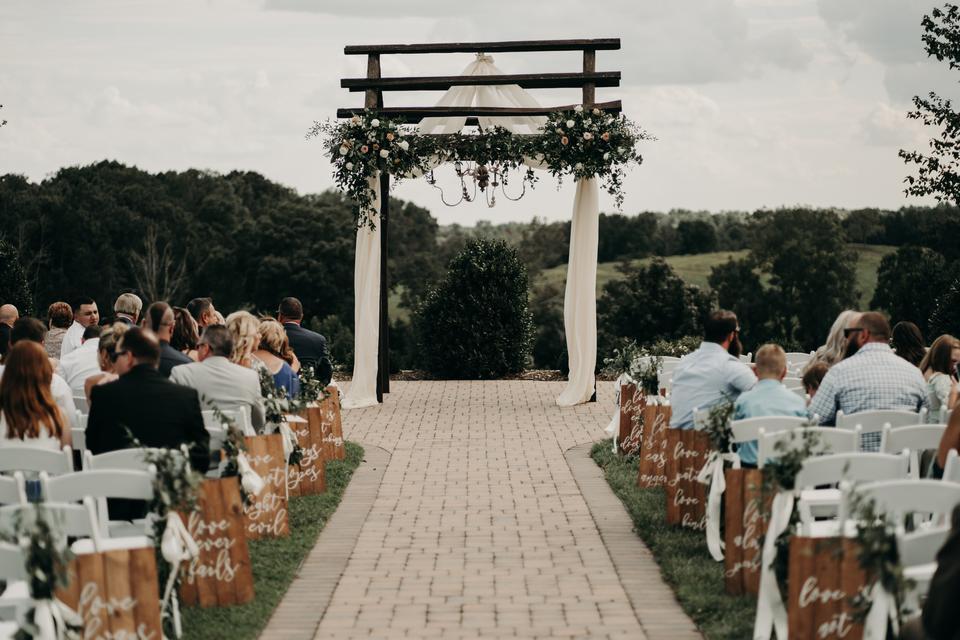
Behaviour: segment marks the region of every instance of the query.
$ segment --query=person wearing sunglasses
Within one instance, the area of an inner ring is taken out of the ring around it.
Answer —
[[[835,425],[837,411],[842,410],[845,415],[864,411],[883,410],[898,410],[916,412],[928,406],[926,383],[918,368],[895,354],[889,345],[892,330],[885,316],[877,312],[867,312],[862,314],[856,324],[845,329],[844,336],[848,341],[847,356],[826,373],[809,407],[809,416],[821,425]],[[861,438],[864,451],[878,451],[881,433],[865,433]]]
[[[104,328],[100,335],[98,349],[97,358],[100,370],[99,374],[87,377],[84,382],[84,394],[89,405],[92,387],[117,380],[118,376],[114,369],[114,364],[118,356],[117,346],[121,338],[130,325],[119,322],[111,326]]]

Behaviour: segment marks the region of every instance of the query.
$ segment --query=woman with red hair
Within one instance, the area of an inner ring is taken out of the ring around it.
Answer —
[[[22,340],[12,346],[7,354],[3,375],[0,379],[0,446],[10,443],[27,444],[58,450],[63,446],[72,444],[68,418],[62,414],[51,393],[51,384],[53,372],[48,356],[40,344],[27,340]]]

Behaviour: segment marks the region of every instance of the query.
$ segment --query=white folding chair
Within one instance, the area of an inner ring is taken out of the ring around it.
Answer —
[[[24,476],[20,471],[16,471],[10,476],[0,476],[0,504],[5,505],[27,504]]]
[[[929,589],[930,583],[937,567],[936,555],[947,539],[951,531],[949,524],[906,533],[902,526],[896,528],[897,550],[905,578],[913,581],[913,586],[906,591],[904,606],[907,612],[919,611]]]
[[[95,455],[88,451],[85,457],[84,464],[85,470],[120,470],[147,471],[151,470],[151,464],[143,457],[147,452],[157,450],[149,448],[130,448],[116,450]]]
[[[746,354],[742,354],[738,357],[741,363],[750,364],[752,361],[753,356],[752,352]]]
[[[905,450],[910,450],[910,477],[920,479],[920,453],[924,451],[937,450],[947,425],[933,424],[917,424],[893,428],[888,424],[884,426],[881,438],[880,451],[886,453],[899,453]]]
[[[21,613],[30,607],[31,603],[27,581],[25,552],[17,545],[5,542],[0,542],[0,580],[6,581],[6,588],[0,596],[0,620],[4,623],[16,622]],[[0,637],[13,637],[13,635],[0,635]],[[14,633],[19,625],[13,628]],[[0,628],[1,633],[4,628]]]
[[[74,404],[77,410],[84,414],[89,414],[89,405],[86,397],[82,395],[74,395],[73,398]]]
[[[787,389],[795,394],[809,404],[810,400],[810,396],[806,392],[806,390],[804,387],[794,388]]]
[[[852,502],[854,492],[864,499],[874,501],[876,512],[884,515],[887,520],[897,525],[903,524],[906,516],[910,514],[931,514],[936,518],[947,519],[955,506],[960,502],[960,484],[928,479],[913,480],[908,479],[871,482],[847,488],[842,494],[840,512],[840,520],[847,520],[852,514]]]
[[[907,478],[909,456],[877,453],[854,452],[829,454],[807,458],[803,463],[795,479],[795,490],[798,496],[798,512],[801,519],[802,535],[814,537],[837,534],[837,521],[817,521],[816,518],[836,518],[842,492],[837,488],[815,488],[824,485],[836,485],[844,481],[858,483]]]
[[[731,421],[732,436],[730,441],[735,444],[741,444],[758,440],[761,428],[767,433],[774,433],[802,427],[807,419],[801,417],[771,416],[745,419]]]
[[[223,410],[219,411],[224,417],[232,420],[245,436],[252,436],[256,434],[252,426],[252,419],[249,407],[245,406],[241,406],[235,409]],[[212,410],[204,410],[202,413],[205,426],[208,430],[215,429],[224,429],[227,423],[217,418],[216,413]]]
[[[951,449],[948,453],[944,466],[943,481],[951,482],[960,484],[960,455],[955,449]]]
[[[68,446],[59,451],[28,445],[13,444],[0,447],[0,472],[19,471],[45,472],[51,475],[57,475],[74,472],[72,448]]]
[[[151,466],[151,471],[143,471],[123,469],[91,470],[58,476],[54,478],[41,474],[41,483],[45,499],[52,502],[64,502],[69,503],[81,501],[88,497],[97,501],[97,520],[100,532],[104,538],[117,538],[144,537],[148,534],[149,518],[143,521],[127,522],[110,522],[108,514],[107,499],[124,499],[146,501],[151,501],[154,496],[153,481],[157,470]]]
[[[823,449],[823,454],[830,453],[851,453],[856,451],[859,431],[844,431],[828,427],[797,427],[791,430],[768,433],[762,428],[758,431],[758,467],[763,468],[767,460],[778,457],[777,444],[782,442],[789,446],[793,438],[798,438],[793,442],[802,442],[802,436],[808,433],[818,434],[820,444]]]
[[[798,377],[792,377],[788,376],[783,378],[782,382],[788,389],[792,389],[798,387],[803,387],[802,378]]]
[[[7,505],[0,507],[0,531],[6,536],[16,536],[18,523],[29,528],[38,508],[42,508],[47,519],[59,535],[66,537],[87,539],[91,540],[95,548],[100,549],[100,537],[92,498],[87,498],[77,503],[44,502],[39,504]]]
[[[927,411],[924,407],[919,413],[899,410],[878,410],[858,412],[850,414],[844,414],[841,410],[836,413],[836,428],[841,429],[852,430],[859,425],[861,432],[861,437],[882,431],[885,425],[893,427],[898,427],[925,423]],[[863,441],[859,443],[863,450],[879,451],[880,436],[874,436],[878,446],[873,446],[869,443],[865,447]]]
[[[807,353],[799,352],[786,352],[787,368],[789,373],[800,373],[813,356],[814,352]]]
[[[73,450],[80,452],[80,459],[82,464],[86,450],[85,433],[88,420],[88,415],[78,410],[76,414],[75,426],[71,429],[72,443]]]
[[[676,357],[665,356],[661,358],[660,369],[658,373],[658,383],[659,387],[668,389],[672,387],[672,380],[675,369],[679,364],[681,359]]]

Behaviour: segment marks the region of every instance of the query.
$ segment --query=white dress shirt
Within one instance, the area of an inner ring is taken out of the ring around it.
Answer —
[[[64,336],[61,347],[60,358],[61,360],[70,353],[81,346],[83,334],[86,328],[75,320]]]
[[[757,379],[751,368],[736,357],[731,355],[719,344],[704,341],[697,350],[683,357],[674,371],[670,400],[672,407],[670,426],[675,428],[690,429],[694,427],[694,410],[708,409],[724,401],[734,402],[742,392],[752,388],[756,384]]]
[[[70,428],[76,427],[76,406],[73,399],[73,394],[69,386],[63,378],[55,372],[52,377],[51,386],[51,394],[55,402],[64,414],[65,422]],[[4,366],[0,364],[0,379],[2,379],[4,370]]]
[[[98,356],[99,338],[92,338],[83,343],[80,347],[74,350],[60,360],[57,373],[66,381],[74,396],[81,396],[85,394],[84,384],[87,378],[102,373],[99,364]]]

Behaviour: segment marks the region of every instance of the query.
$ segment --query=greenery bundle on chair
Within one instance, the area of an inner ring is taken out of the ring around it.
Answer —
[[[514,249],[502,241],[477,240],[471,242],[451,261],[446,275],[427,295],[417,314],[417,324],[424,365],[433,375],[456,379],[480,379],[493,378],[520,371],[525,367],[530,354],[533,331],[527,296],[528,282],[526,269]]]

